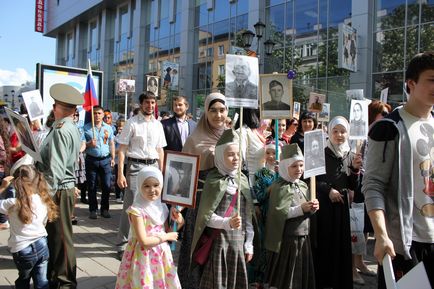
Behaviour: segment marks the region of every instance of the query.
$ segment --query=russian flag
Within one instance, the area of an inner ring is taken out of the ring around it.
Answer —
[[[87,77],[86,86],[84,94],[84,100],[83,109],[86,111],[91,111],[92,107],[96,105],[98,105],[98,97],[97,97],[94,84],[92,74],[90,63],[90,60],[88,60],[88,72]]]

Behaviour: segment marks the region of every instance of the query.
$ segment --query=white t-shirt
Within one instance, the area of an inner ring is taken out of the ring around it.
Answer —
[[[427,243],[434,243],[434,203],[433,199],[434,193],[434,118],[431,116],[427,119],[418,118],[401,109],[400,114],[408,131],[412,147],[413,163],[413,188],[414,192],[413,211],[413,240],[418,242]]]
[[[119,144],[129,145],[126,155],[128,157],[140,159],[158,159],[159,155],[156,149],[165,147],[167,145],[162,124],[157,120],[152,117],[151,120],[147,121],[142,113],[137,114],[139,115],[134,116],[127,121],[122,131],[117,140]]]
[[[9,215],[10,229],[10,236],[8,241],[8,245],[10,248],[12,253],[18,252],[27,247],[32,243],[41,238],[47,236],[47,233],[45,228],[48,218],[48,213],[46,205],[42,201],[38,194],[32,194],[32,208],[33,214],[31,224],[26,224],[22,223],[18,216],[17,211],[13,209],[9,213],[9,208],[15,205],[16,198],[11,198],[3,200],[0,200],[0,213],[7,214]]]

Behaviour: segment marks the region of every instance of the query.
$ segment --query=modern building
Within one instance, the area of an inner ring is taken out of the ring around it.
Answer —
[[[89,0],[85,1],[45,0],[45,36],[57,38],[56,64],[75,67],[86,68],[88,58],[94,68],[104,72],[104,106],[116,111],[123,111],[125,99],[116,93],[116,83],[121,78],[136,79],[136,92],[127,103],[134,103],[139,93],[146,88],[146,75],[160,76],[160,107],[170,102],[170,96],[174,94],[186,95],[190,99],[193,113],[203,105],[204,96],[214,90],[223,89],[225,70],[225,54],[245,45],[242,35],[247,30],[255,31],[254,26],[259,20],[265,24],[265,33],[261,38],[255,37],[251,49],[259,54],[260,73],[285,72],[291,69],[296,71],[297,75],[293,82],[295,99],[305,103],[309,93],[313,91],[326,94],[333,115],[339,114],[348,115],[349,106],[345,91],[351,89],[363,89],[367,98],[379,98],[381,89],[389,87],[389,102],[396,105],[405,100],[403,82],[406,64],[416,52],[434,49],[434,1],[428,0],[126,0]],[[338,67],[339,26],[342,23],[350,25],[357,30],[357,70],[353,72]],[[164,71],[169,65],[177,70],[177,86],[164,86],[165,80],[174,70]],[[264,42],[270,39],[276,43],[271,55],[264,54]]]

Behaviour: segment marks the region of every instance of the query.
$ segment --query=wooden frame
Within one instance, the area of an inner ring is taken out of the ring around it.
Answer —
[[[199,164],[200,158],[199,156],[175,151],[166,151],[165,156],[163,169],[164,179],[163,184],[162,201],[171,204],[194,208],[195,206],[197,185],[199,173]]]
[[[287,119],[291,118],[292,114],[293,95],[292,90],[292,80],[288,79],[286,74],[260,74],[260,87],[261,119]],[[283,91],[278,105],[273,104],[271,94],[270,96],[270,91],[273,87],[279,87],[281,84]],[[270,85],[271,81],[276,84],[270,89]]]

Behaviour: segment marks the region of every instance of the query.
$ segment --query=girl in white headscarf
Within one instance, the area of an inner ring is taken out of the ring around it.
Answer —
[[[329,121],[329,138],[325,152],[326,174],[316,177],[317,194],[321,209],[317,213],[317,256],[315,259],[315,274],[317,278],[317,284],[318,288],[324,288],[328,287],[336,289],[342,289],[353,288],[352,261],[352,257],[349,208],[349,198],[352,197],[350,193],[357,187],[360,181],[359,174],[362,163],[361,156],[351,152],[348,143],[349,123],[344,117],[338,116]]]
[[[165,232],[169,230],[167,220],[169,212],[166,205],[161,202],[161,195],[163,180],[163,176],[159,169],[151,166],[146,166],[138,173],[136,193],[133,203],[127,210],[131,226],[128,243],[122,259],[117,277],[116,288],[142,288],[145,284],[154,288],[181,288],[172,256],[170,248],[167,241],[176,241],[178,237],[178,232]],[[171,218],[181,226],[183,223],[183,218],[181,214],[173,212]]]

